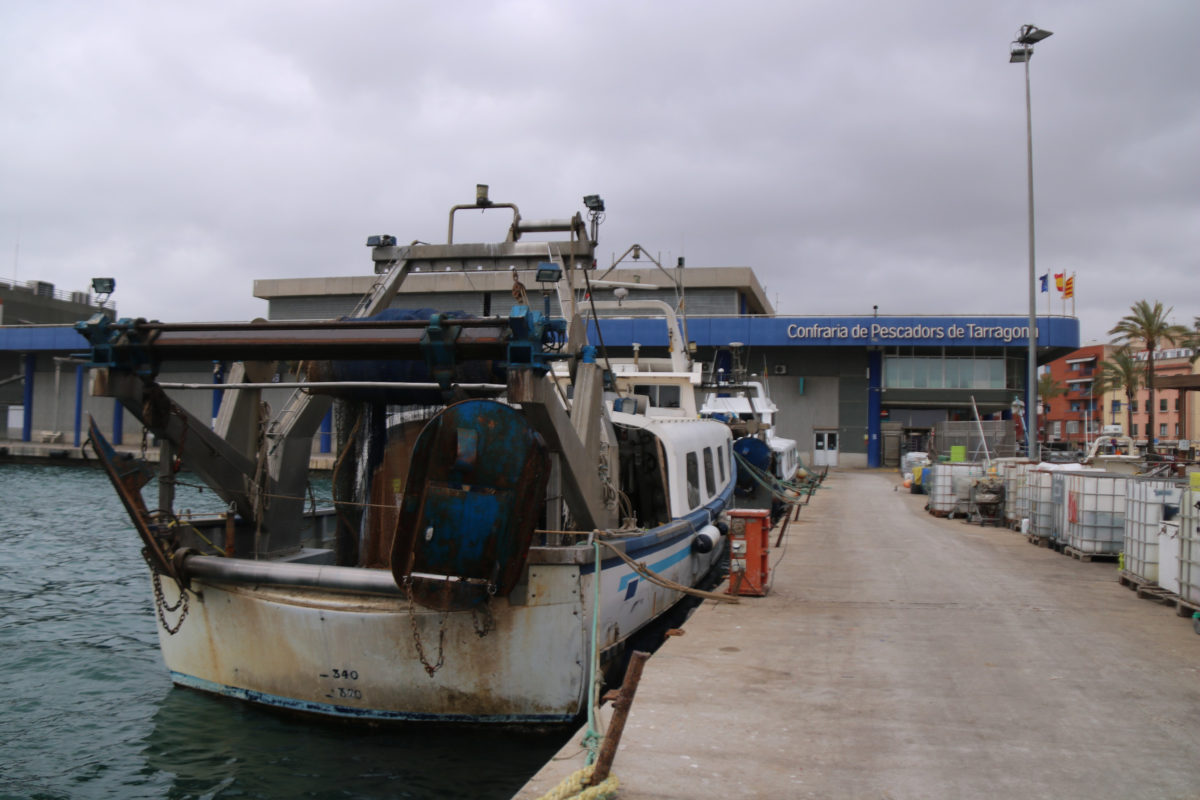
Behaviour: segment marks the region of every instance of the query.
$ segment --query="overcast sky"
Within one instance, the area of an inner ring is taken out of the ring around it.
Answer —
[[[367,234],[443,242],[449,206],[473,200],[475,183],[490,183],[492,200],[517,203],[526,218],[561,217],[582,209],[582,195],[600,193],[609,208],[599,236],[602,266],[636,241],[671,264],[682,254],[689,267],[751,265],[781,314],[880,314],[1028,313],[1028,245],[1024,69],[1008,60],[1009,43],[1024,22],[1053,31],[1031,61],[1038,272],[1074,272],[1083,339],[1101,338],[1136,299],[1162,299],[1186,325],[1200,312],[1200,7],[1196,0],[1029,2],[663,2],[260,2],[196,2],[6,2],[0,11],[0,278],[52,281],[61,290],[86,290],[92,276],[114,276],[120,313],[175,321],[265,317],[266,303],[251,296],[253,279],[370,274]]]

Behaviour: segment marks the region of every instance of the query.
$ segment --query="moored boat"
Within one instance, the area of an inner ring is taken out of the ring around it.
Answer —
[[[452,209],[447,243],[400,246],[391,235],[368,240],[379,279],[351,316],[342,320],[229,324],[173,324],[94,317],[77,327],[90,340],[96,388],[116,398],[153,433],[161,449],[157,507],[151,511],[141,491],[155,477],[148,465],[120,457],[92,425],[91,438],[144,544],[152,577],[162,653],[174,683],[266,705],[342,718],[463,722],[546,723],[570,721],[585,709],[595,662],[614,662],[632,636],[673,608],[687,589],[715,580],[724,548],[724,511],[734,488],[733,450],[727,426],[665,409],[635,389],[587,339],[587,326],[574,311],[578,272],[592,266],[595,243],[582,218],[524,221],[515,205],[492,203],[484,197]],[[388,308],[409,272],[414,270],[507,270],[559,287],[563,317],[533,309],[515,283],[516,304],[507,316],[478,318],[448,313],[398,314]],[[183,357],[233,362],[215,426],[186,412],[157,380],[160,364]],[[306,473],[313,436],[332,405],[340,421],[334,509],[305,508]],[[184,518],[175,511],[171,470],[180,465],[198,475],[230,508],[220,516]],[[464,244],[452,241],[456,210],[510,208],[514,218],[504,243]],[[261,363],[300,359],[291,399],[270,418],[261,417],[260,391],[277,383],[254,382]],[[566,234],[560,241],[527,241],[530,233]]]

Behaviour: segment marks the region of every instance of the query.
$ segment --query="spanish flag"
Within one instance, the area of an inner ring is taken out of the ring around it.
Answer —
[[[1065,279],[1063,291],[1064,299],[1074,297],[1074,275]]]
[[[1055,273],[1054,276],[1056,288],[1059,292],[1064,292],[1065,290],[1066,272],[1061,273]]]

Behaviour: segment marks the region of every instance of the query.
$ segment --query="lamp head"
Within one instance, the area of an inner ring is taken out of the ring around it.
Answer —
[[[1010,54],[1010,63],[1023,63],[1028,62],[1032,52],[1032,48],[1014,42]]]
[[[1018,34],[1017,43],[1025,45],[1033,45],[1053,35],[1053,32],[1035,27],[1037,26],[1027,24],[1022,26]]]

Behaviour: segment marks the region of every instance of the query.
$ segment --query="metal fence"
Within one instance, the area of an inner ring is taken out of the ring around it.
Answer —
[[[982,461],[986,455],[984,446],[986,442],[986,454],[992,458],[1003,457],[1012,457],[1018,454],[1012,420],[978,422],[974,421],[942,421],[935,424],[933,436],[929,448],[932,459],[939,460],[949,460],[952,446],[965,446],[966,461]]]

